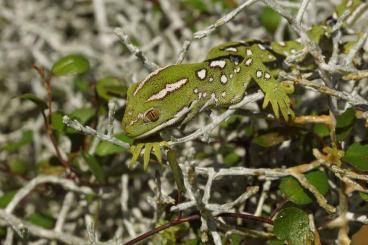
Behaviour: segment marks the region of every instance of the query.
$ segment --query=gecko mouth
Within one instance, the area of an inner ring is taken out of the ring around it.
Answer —
[[[146,137],[155,133],[159,131],[164,128],[175,125],[176,124],[182,120],[192,109],[194,105],[195,105],[197,101],[192,101],[188,106],[184,106],[179,112],[174,115],[174,117],[162,123],[158,126],[136,137],[137,139]]]

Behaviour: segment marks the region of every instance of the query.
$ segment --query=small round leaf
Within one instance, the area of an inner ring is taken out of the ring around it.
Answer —
[[[124,97],[126,94],[127,90],[127,86],[123,85],[122,82],[117,79],[113,77],[107,77],[98,81],[96,87],[97,94],[101,97],[108,101],[109,100],[113,97]]]
[[[348,148],[343,159],[346,163],[347,162],[352,165],[359,170],[364,171],[368,171],[368,145],[362,145],[358,143],[354,143]]]
[[[51,70],[53,74],[57,76],[74,75],[83,73],[89,69],[89,63],[87,59],[83,56],[81,55],[73,54],[61,58],[54,64]]]
[[[296,179],[292,177],[289,176],[282,178],[279,188],[284,195],[291,201],[299,205],[305,205],[313,202],[313,198],[312,195],[308,194],[308,191],[304,189]],[[315,170],[317,171],[312,171],[304,175],[312,185],[316,187],[319,192],[324,195],[329,191],[328,179],[324,171]]]
[[[308,242],[314,240],[314,236],[309,226],[309,219],[307,213],[300,209],[293,207],[289,207],[280,211],[277,216],[274,222],[274,227],[273,229],[274,233],[278,239],[288,241],[288,244],[293,245],[308,244]]]
[[[281,16],[277,13],[271,8],[267,7],[264,7],[261,12],[259,18],[262,25],[262,26],[266,28],[266,30],[270,32],[271,33],[275,32],[281,20]]]
[[[37,106],[40,110],[44,110],[48,108],[48,106],[45,101],[44,101],[36,96],[30,93],[25,93],[27,94],[24,94],[18,97],[23,100],[27,100],[32,102],[37,105]]]

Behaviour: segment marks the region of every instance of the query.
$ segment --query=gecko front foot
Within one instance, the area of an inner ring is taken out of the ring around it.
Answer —
[[[263,108],[264,108],[270,103],[275,114],[276,118],[279,118],[279,112],[280,110],[283,117],[287,122],[289,116],[294,119],[295,115],[291,107],[291,102],[289,97],[287,94],[291,92],[290,87],[284,87],[282,83],[275,83],[274,86],[268,86],[266,90],[263,92],[265,92],[265,96],[263,104]]]
[[[160,164],[162,163],[162,158],[161,149],[167,148],[171,149],[170,148],[169,144],[165,141],[157,141],[153,142],[142,142],[131,145],[130,150],[132,154],[132,159],[131,159],[129,164],[129,168],[134,168],[136,165],[137,161],[143,151],[143,155],[144,169],[145,171],[148,167],[148,165],[150,160],[151,152],[153,153]]]

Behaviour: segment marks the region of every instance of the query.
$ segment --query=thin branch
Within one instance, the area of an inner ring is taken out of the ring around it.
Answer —
[[[173,145],[182,143],[193,140],[205,134],[207,134],[212,130],[217,127],[220,123],[226,119],[236,111],[236,109],[240,108],[249,103],[255,102],[263,98],[264,94],[260,91],[257,91],[259,92],[249,95],[245,96],[242,101],[235,105],[230,106],[225,112],[213,119],[211,123],[208,124],[204,127],[197,130],[193,133],[184,137],[178,139],[172,138],[170,142],[169,140],[169,145]]]
[[[353,95],[344,91],[340,91],[336,90],[324,85],[321,83],[316,83],[299,76],[299,77],[293,75],[282,73],[281,75],[285,78],[295,82],[296,83],[305,87],[313,89],[325,94],[344,100],[353,105],[368,105],[368,101],[358,95]]]
[[[63,204],[58,216],[54,229],[57,232],[62,232],[64,223],[65,223],[66,218],[74,201],[75,197],[74,193],[72,192],[68,192],[65,196]]]
[[[66,233],[58,232],[52,230],[48,230],[24,221],[18,218],[2,209],[0,209],[0,219],[5,220],[13,229],[18,231],[18,234],[25,234],[29,233],[35,236],[49,239],[50,240],[56,240],[62,242],[66,244],[71,244],[90,245],[87,241],[83,239]]]
[[[207,27],[206,29],[198,31],[197,32],[193,34],[193,38],[196,39],[201,39],[207,36],[218,28],[225,24],[231,20],[240,12],[246,7],[247,7],[259,0],[249,0],[247,1],[246,1],[238,7],[219,19],[213,24]]]
[[[299,24],[301,24],[303,16],[306,11],[307,8],[310,1],[311,0],[303,0],[298,11],[296,18],[296,22]]]
[[[179,57],[176,63],[178,64],[182,62],[193,40],[197,39],[201,39],[208,36],[211,33],[220,27],[224,25],[234,18],[235,16],[245,8],[260,0],[247,0],[242,4],[235,9],[230,12],[219,19],[213,24],[209,25],[206,29],[195,32],[192,36],[192,40],[186,40],[183,44],[183,46],[180,52]]]
[[[113,144],[120,146],[124,148],[130,148],[129,144],[122,141],[118,139],[113,136],[105,134],[103,134],[88,126],[83,126],[79,121],[70,119],[67,115],[64,115],[63,119],[63,123],[72,128],[84,134],[88,135],[92,135],[101,139],[102,140],[107,141]]]
[[[77,186],[74,181],[60,177],[54,176],[38,176],[30,181],[27,185],[18,190],[16,194],[11,201],[7,206],[5,210],[7,213],[11,213],[23,198],[27,196],[37,185],[48,183],[61,185],[63,187],[67,190],[76,192],[87,195],[91,195],[91,194],[95,195],[94,191],[91,188],[83,186]]]
[[[129,51],[135,55],[143,64],[149,71],[153,71],[159,68],[160,66],[153,62],[144,55],[142,51],[131,42],[128,36],[123,30],[122,28],[115,28],[114,32],[119,38],[122,43],[127,47]]]

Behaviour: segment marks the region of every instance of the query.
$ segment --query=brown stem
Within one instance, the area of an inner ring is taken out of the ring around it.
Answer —
[[[177,218],[167,223],[157,227],[147,232],[142,234],[135,238],[123,244],[124,245],[133,245],[144,240],[145,239],[153,235],[171,227],[177,225],[187,222],[197,220],[201,218],[202,217],[198,214],[194,214],[189,216]],[[217,217],[229,217],[238,218],[256,221],[264,223],[273,224],[273,222],[270,218],[255,216],[250,214],[234,213],[223,213],[216,216]]]
[[[36,65],[31,66],[36,70],[40,77],[43,83],[47,90],[47,94],[48,100],[47,98],[48,110],[48,115],[46,116],[45,112],[41,111],[42,115],[44,119],[44,123],[47,131],[47,133],[54,148],[57,156],[62,165],[68,169],[70,169],[70,167],[69,162],[62,157],[61,153],[57,144],[56,141],[51,125],[52,106],[52,95],[51,80],[52,76],[51,74],[47,75],[46,74],[45,69]]]

